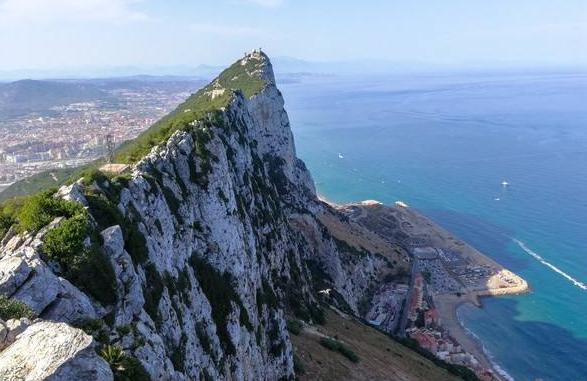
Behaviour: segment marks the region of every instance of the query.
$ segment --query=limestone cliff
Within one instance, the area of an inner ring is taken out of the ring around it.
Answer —
[[[59,217],[41,231],[18,233],[12,227],[0,244],[0,294],[27,305],[37,318],[4,344],[0,353],[0,379],[54,380],[77,379],[109,380],[114,376],[106,364],[133,358],[147,372],[135,377],[157,380],[227,379],[236,380],[294,379],[293,349],[286,323],[288,315],[312,323],[322,321],[325,302],[352,315],[360,315],[374,287],[385,275],[406,270],[407,257],[401,248],[347,218],[317,198],[311,176],[296,153],[283,98],[277,88],[270,61],[261,51],[244,57],[140,139],[121,148],[119,158],[133,163],[129,175],[109,176],[94,173],[69,186],[63,186],[55,196],[84,205],[90,229],[83,247],[105,258],[100,288],[78,276],[44,250],[45,237],[65,222]],[[23,351],[36,351],[43,361],[21,361]],[[103,353],[113,347],[123,349],[123,353]],[[328,296],[317,293],[320,289],[332,289]],[[148,146],[146,155],[136,153]]]

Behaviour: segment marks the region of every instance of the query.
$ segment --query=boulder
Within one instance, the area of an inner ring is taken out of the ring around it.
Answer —
[[[0,380],[49,381],[83,380],[90,381],[113,381],[113,375],[108,364],[95,351],[92,337],[86,334],[81,330],[71,327],[64,323],[59,323],[44,321],[39,321],[29,326],[17,335],[14,342],[0,353]],[[24,325],[19,323],[18,327]]]

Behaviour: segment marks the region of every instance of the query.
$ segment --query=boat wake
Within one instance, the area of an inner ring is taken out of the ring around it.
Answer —
[[[565,278],[577,287],[583,290],[587,290],[587,285],[584,283],[574,278],[557,267],[553,265],[547,261],[538,254],[529,248],[521,241],[517,239],[513,238],[512,239],[521,249],[544,265]]]

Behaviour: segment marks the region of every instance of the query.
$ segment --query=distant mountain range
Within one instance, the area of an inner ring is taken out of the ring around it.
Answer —
[[[571,67],[552,66],[523,62],[480,62],[456,63],[432,63],[413,61],[397,61],[378,59],[368,59],[325,61],[317,61],[307,60],[286,56],[282,56],[272,59],[276,77],[289,77],[289,75],[302,73],[315,75],[352,74],[385,74],[419,72],[489,71],[541,71],[579,71],[583,72],[587,69],[583,66]],[[224,65],[215,65],[201,64],[199,65],[182,65],[156,66],[152,65],[138,66],[87,67],[56,69],[34,69],[0,70],[0,81],[13,81],[25,78],[40,79],[67,78],[72,79],[95,78],[138,78],[142,77],[153,78],[166,78],[170,77],[212,79],[222,71]]]
[[[0,120],[36,113],[46,112],[53,107],[75,103],[94,101],[111,101],[116,100],[110,90],[123,89],[129,90],[151,88],[162,90],[186,87],[186,83],[195,91],[204,81],[198,78],[190,77],[137,75],[126,77],[91,79],[22,80],[6,83],[0,83]]]
[[[38,111],[46,110],[57,105],[89,101],[108,97],[108,94],[95,85],[84,83],[26,80],[21,80],[16,82],[6,83],[0,83],[0,119],[8,117],[12,117]]]

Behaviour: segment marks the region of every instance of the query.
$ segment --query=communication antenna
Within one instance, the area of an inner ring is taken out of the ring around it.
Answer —
[[[106,135],[106,143],[105,141],[107,152],[107,161],[109,165],[113,162],[115,145],[114,138],[111,134],[107,134],[109,135]]]

